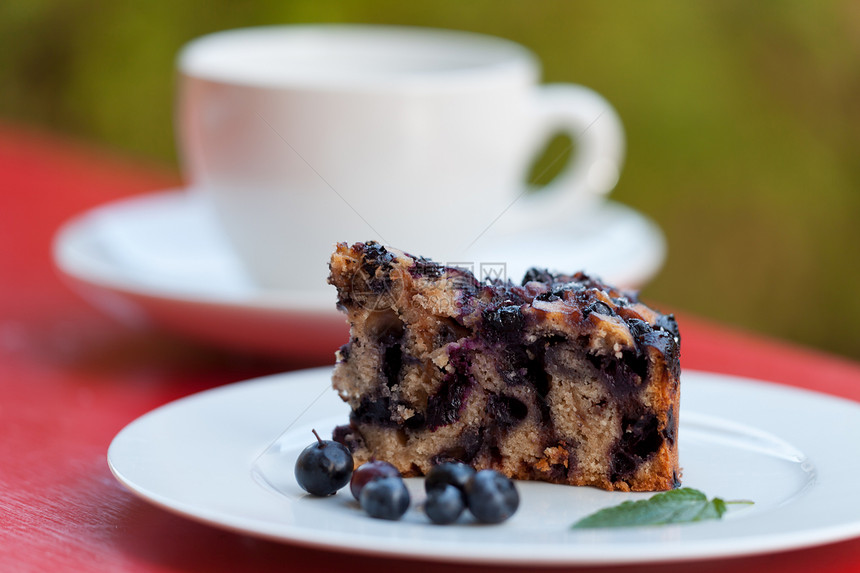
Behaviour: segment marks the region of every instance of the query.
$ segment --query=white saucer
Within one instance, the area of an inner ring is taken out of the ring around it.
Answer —
[[[198,196],[184,190],[172,190],[119,200],[92,210],[64,224],[54,240],[54,262],[77,291],[98,308],[130,324],[152,324],[229,347],[278,355],[330,360],[333,352],[348,338],[344,317],[336,310],[334,288],[327,286],[310,293],[259,289],[247,277]],[[528,267],[539,266],[569,272],[584,269],[611,283],[631,288],[641,287],[661,268],[665,254],[665,241],[657,225],[637,212],[615,202],[607,202],[585,225],[572,229],[550,229],[520,237],[481,239],[471,251],[476,265],[504,262],[506,275],[517,282]]]
[[[754,505],[733,505],[723,520],[670,526],[599,530],[570,530],[570,524],[598,509],[652,494],[614,492],[533,482],[518,482],[521,506],[512,518],[499,526],[478,526],[467,520],[452,526],[433,526],[417,507],[424,496],[421,479],[407,479],[415,504],[401,521],[374,520],[361,513],[347,489],[325,499],[306,496],[293,478],[297,454],[313,441],[312,428],[324,434],[348,419],[349,408],[330,387],[330,367],[282,374],[205,391],[161,407],[132,422],[113,439],[108,452],[108,464],[118,480],[143,499],[178,514],[222,528],[289,543],[349,553],[467,563],[535,565],[610,565],[730,557],[795,549],[860,537],[860,499],[850,486],[860,467],[852,442],[860,432],[860,404],[804,390],[723,375],[683,371],[679,445],[684,485],[727,500],[752,500]]]

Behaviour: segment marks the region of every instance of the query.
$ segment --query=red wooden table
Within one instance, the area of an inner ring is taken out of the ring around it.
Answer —
[[[0,571],[114,571],[147,572],[261,570],[379,572],[386,569],[420,571],[496,571],[492,567],[455,566],[338,554],[264,541],[211,528],[174,515],[139,500],[115,482],[106,464],[106,450],[113,436],[130,421],[161,404],[210,387],[298,367],[288,361],[248,356],[209,347],[162,332],[129,330],[94,311],[64,287],[51,263],[50,242],[57,227],[71,216],[109,200],[177,185],[177,175],[29,129],[0,124]],[[860,365],[824,354],[751,335],[681,314],[684,367],[759,378],[812,389],[860,401]],[[606,568],[602,571],[860,571],[860,539],[809,549],[755,557],[640,567]]]

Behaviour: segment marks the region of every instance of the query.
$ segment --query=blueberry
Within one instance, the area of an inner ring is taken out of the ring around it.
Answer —
[[[410,503],[410,494],[401,477],[384,477],[367,483],[360,493],[360,505],[371,517],[392,520],[398,520],[406,513]]]
[[[349,482],[354,468],[354,462],[351,454],[345,446],[335,441],[322,440],[314,429],[313,434],[317,437],[317,442],[306,447],[298,456],[295,467],[295,476],[298,483],[305,491],[316,496],[327,496],[333,494]]]
[[[553,302],[561,299],[560,295],[555,292],[549,291],[540,294],[535,297],[535,300],[540,301],[549,302]]]
[[[422,257],[417,258],[413,257],[415,261],[409,270],[411,275],[413,278],[426,277],[432,279],[437,279],[443,274],[444,268],[439,264],[429,259]]]
[[[397,468],[388,462],[379,460],[375,460],[366,463],[360,466],[353,472],[350,484],[350,491],[356,500],[360,500],[361,492],[369,482],[386,477],[400,477],[401,475]]]
[[[523,327],[525,322],[520,305],[509,304],[493,310],[485,310],[482,314],[485,324],[490,329],[502,333],[511,333],[520,331]]]
[[[616,481],[626,479],[646,460],[652,457],[662,445],[664,440],[663,434],[658,431],[659,422],[655,413],[648,411],[641,411],[624,417],[621,424],[622,436],[612,449],[610,481]]]
[[[546,269],[531,268],[526,271],[523,280],[522,278],[521,286],[525,286],[529,282],[535,281],[550,284],[554,281],[553,275]]]
[[[489,394],[486,409],[487,413],[495,422],[499,428],[506,429],[514,426],[526,418],[528,414],[528,407],[521,401],[511,396],[493,394]]]
[[[677,322],[673,314],[670,314],[659,317],[657,321],[657,327],[671,334],[676,343],[680,344],[680,335]]]
[[[627,321],[628,327],[631,333],[634,337],[639,338],[643,337],[652,331],[652,328],[649,323],[639,319],[632,318]]]
[[[599,314],[608,316],[612,316],[615,314],[611,307],[601,301],[595,301],[585,309],[585,314]]]
[[[447,484],[440,484],[432,489],[429,489],[427,498],[425,502],[425,513],[432,522],[438,524],[450,524],[457,520],[462,513],[465,507],[464,497],[462,491],[453,485]]]
[[[465,495],[465,491],[466,485],[475,473],[475,471],[472,467],[462,463],[456,462],[447,462],[434,466],[429,471],[425,480],[425,491],[429,493],[435,489],[444,489],[446,485],[452,485]]]
[[[514,484],[509,478],[494,470],[481,470],[475,474],[466,486],[467,501],[469,509],[478,521],[485,523],[499,523],[507,519],[514,514],[519,505],[519,496]]]
[[[474,380],[469,372],[470,362],[462,363],[455,358],[455,354],[449,352],[449,363],[454,365],[455,371],[446,376],[436,393],[428,398],[427,407],[425,411],[425,426],[431,430],[456,422],[459,418],[468,397],[474,385]]]

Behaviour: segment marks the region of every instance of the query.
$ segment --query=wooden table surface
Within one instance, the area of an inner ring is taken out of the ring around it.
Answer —
[[[307,365],[284,358],[257,357],[212,347],[165,332],[131,329],[99,314],[68,289],[52,265],[50,242],[59,225],[71,216],[108,201],[178,185],[178,177],[172,172],[28,128],[0,123],[0,425],[0,571],[100,571],[157,572],[198,571],[340,571],[378,573],[386,570],[435,571],[496,571],[496,567],[464,566],[348,555],[276,543],[224,531],[173,515],[136,498],[115,481],[106,464],[106,451],[113,436],[133,419],[162,404],[207,388]],[[819,391],[860,401],[860,364],[747,333],[680,313],[683,367],[747,376]],[[714,571],[753,572],[860,571],[860,539],[813,548],[753,557],[637,567],[604,568],[600,571]],[[846,440],[846,454],[860,455],[855,438]],[[846,476],[847,490],[857,477]]]

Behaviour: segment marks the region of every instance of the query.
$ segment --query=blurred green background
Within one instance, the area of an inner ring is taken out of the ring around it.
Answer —
[[[668,237],[669,253],[666,267],[642,295],[661,305],[860,359],[860,313],[858,249],[860,232],[860,1],[829,1],[604,2],[481,0],[414,3],[391,0],[305,0],[112,2],[105,0],[8,0],[0,5],[0,119],[44,126],[151,160],[176,166],[172,126],[175,52],[188,40],[215,30],[253,25],[312,22],[359,22],[433,26],[482,32],[509,38],[532,48],[544,62],[544,80],[582,83],[602,93],[616,106],[627,128],[628,159],[613,198],[639,209],[657,221]]]

